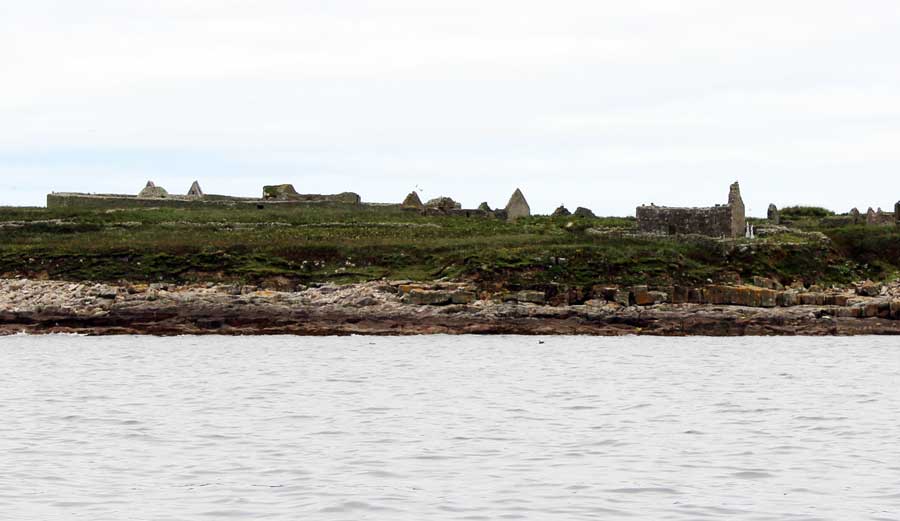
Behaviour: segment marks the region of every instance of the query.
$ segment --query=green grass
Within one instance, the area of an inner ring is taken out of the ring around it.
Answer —
[[[900,270],[900,231],[894,228],[849,227],[821,229],[833,240],[824,242],[809,233],[784,234],[757,241],[722,241],[700,238],[659,238],[634,236],[634,218],[556,218],[536,216],[509,223],[492,219],[453,217],[425,217],[393,208],[358,210],[338,206],[249,209],[227,208],[95,210],[0,208],[0,257],[0,275],[107,281],[236,281],[259,282],[277,276],[304,283],[330,281],[345,282],[386,278],[424,280],[444,277],[477,281],[486,285],[536,286],[551,284],[586,287],[595,284],[690,284],[758,275],[776,278],[786,283],[799,279],[809,283],[845,283],[858,278],[883,278]],[[808,220],[807,230],[815,229],[814,220]]]

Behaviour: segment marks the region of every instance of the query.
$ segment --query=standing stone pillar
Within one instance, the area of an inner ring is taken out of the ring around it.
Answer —
[[[767,217],[771,223],[776,225],[780,224],[780,213],[778,209],[775,204],[770,204],[768,208]]]

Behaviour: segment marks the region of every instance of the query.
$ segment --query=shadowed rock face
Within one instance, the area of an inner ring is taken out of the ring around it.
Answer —
[[[195,180],[192,184],[187,194],[188,196],[199,197],[203,197],[203,192],[197,180]]]
[[[146,187],[139,192],[138,197],[145,198],[163,198],[168,197],[168,192],[164,188],[156,186],[152,181],[148,181]]]
[[[590,209],[583,207],[578,207],[573,215],[578,217],[591,218],[596,218],[596,216]]]
[[[571,212],[563,205],[562,205],[557,208],[554,211],[551,216],[554,217],[563,217],[570,216]]]
[[[527,217],[531,215],[530,207],[520,189],[517,188],[511,197],[505,209],[507,213],[507,221],[514,221],[521,217]]]
[[[409,208],[421,210],[424,206],[417,192],[413,191],[407,195],[401,204],[402,208]]]

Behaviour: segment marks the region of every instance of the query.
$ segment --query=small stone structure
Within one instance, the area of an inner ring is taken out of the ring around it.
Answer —
[[[514,221],[521,217],[527,217],[531,215],[531,211],[526,199],[520,189],[518,187],[514,192],[505,208],[508,221]]]
[[[443,196],[429,200],[424,204],[425,208],[443,211],[457,210],[462,208],[461,204],[449,197]]]
[[[195,180],[192,184],[187,194],[188,196],[195,197],[203,197],[203,192],[199,184],[199,182]]]
[[[769,222],[776,225],[780,225],[780,212],[775,204],[769,204],[767,212],[767,218]]]
[[[573,215],[577,217],[588,218],[596,218],[596,216],[590,209],[583,207],[578,207],[573,214]]]
[[[411,209],[420,210],[424,209],[424,205],[416,191],[413,191],[408,194],[401,204],[401,207],[405,209]]]
[[[638,224],[638,228],[641,232],[666,235],[695,234],[717,237],[726,237],[735,238],[744,236],[746,231],[746,223],[745,208],[740,192],[739,183],[735,182],[730,188],[727,204],[704,208],[684,208],[662,207],[651,205],[638,207],[636,213]]]
[[[560,205],[559,207],[554,210],[554,211],[551,215],[551,217],[566,217],[571,215],[571,213],[564,205]]]
[[[478,207],[477,209],[481,211],[488,212],[493,212],[493,211],[490,207],[487,202],[482,202]]]
[[[852,220],[852,224],[860,224],[864,223],[864,219],[862,217],[860,212],[857,208],[853,208],[849,213],[850,217]]]
[[[867,212],[865,224],[871,226],[883,226],[894,225],[896,222],[896,218],[894,213],[885,212],[880,208],[876,211],[870,207]]]
[[[169,196],[168,192],[162,187],[156,186],[153,181],[148,181],[145,187],[139,192],[138,197],[141,198],[165,198]]]

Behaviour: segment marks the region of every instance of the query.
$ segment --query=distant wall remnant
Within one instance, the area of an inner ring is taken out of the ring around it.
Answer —
[[[143,198],[165,198],[169,196],[168,192],[164,188],[156,186],[152,181],[148,181],[145,187],[139,192],[138,197]]]
[[[505,208],[508,221],[514,221],[521,217],[527,217],[531,215],[531,211],[526,199],[520,189],[518,187],[514,192]]]
[[[870,207],[867,212],[865,221],[866,225],[875,226],[881,226],[894,225],[896,222],[896,218],[894,213],[885,212],[880,208],[876,211]]]
[[[551,217],[566,217],[571,215],[571,212],[563,205],[558,206],[551,215]]]
[[[778,225],[780,222],[780,212],[775,204],[770,204],[767,211],[767,218],[770,223]]]
[[[461,204],[449,197],[441,196],[430,200],[423,205],[428,209],[431,209],[443,211],[457,210],[462,208]]]
[[[729,237],[733,238],[744,236],[746,224],[745,209],[740,192],[739,184],[735,182],[729,189],[728,204],[704,208],[683,208],[663,207],[652,205],[638,207],[636,213],[639,230],[643,232],[668,235],[695,234],[717,237]]]
[[[896,225],[900,226],[900,201],[898,201],[895,205],[894,209],[895,223]]]
[[[413,191],[407,195],[401,204],[401,207],[405,209],[413,209],[420,210],[424,209],[424,205],[421,200],[417,192]]]
[[[852,220],[852,224],[860,224],[864,222],[863,218],[862,218],[861,214],[857,208],[853,208],[849,213],[850,217]]]

